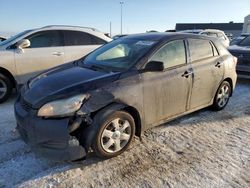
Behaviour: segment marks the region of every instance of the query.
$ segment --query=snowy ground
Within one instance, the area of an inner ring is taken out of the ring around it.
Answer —
[[[199,187],[250,187],[250,81],[240,81],[237,86],[236,90],[228,105],[223,111],[217,112],[210,111],[207,109],[199,111],[166,124],[159,126],[144,133],[141,141],[136,139],[129,150],[118,157],[103,161],[90,154],[86,161],[79,163],[57,163],[41,158],[37,158],[24,143],[20,139],[18,134],[14,131],[15,121],[13,114],[13,106],[14,98],[6,103],[0,105],[0,187],[90,187]]]

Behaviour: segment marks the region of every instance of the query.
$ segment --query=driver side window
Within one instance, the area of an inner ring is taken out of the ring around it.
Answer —
[[[151,57],[150,61],[159,61],[164,63],[164,67],[165,69],[168,68],[184,64],[186,63],[186,56],[184,42],[183,40],[175,40],[177,41],[172,41],[168,43],[162,47]]]
[[[59,32],[57,31],[51,30],[53,31],[43,31],[30,35],[32,36],[27,37],[28,40],[29,38],[30,43],[30,47],[28,48],[37,48],[52,47],[63,46],[62,43],[62,39]]]

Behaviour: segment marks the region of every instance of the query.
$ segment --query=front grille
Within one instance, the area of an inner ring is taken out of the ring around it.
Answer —
[[[20,100],[20,104],[23,109],[28,112],[32,109],[31,103],[30,105],[28,102],[26,102],[22,97]]]

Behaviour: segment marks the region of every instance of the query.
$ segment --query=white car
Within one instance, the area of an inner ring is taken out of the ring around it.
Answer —
[[[180,32],[185,33],[190,33],[203,35],[207,35],[207,36],[219,38],[220,42],[227,48],[229,46],[230,42],[230,41],[224,32],[224,31],[216,29],[207,29],[203,30],[199,29],[196,29],[192,30],[185,30]]]
[[[13,89],[20,85],[24,84],[28,79],[47,69],[81,58],[102,45],[107,43],[112,40],[103,33],[93,28],[73,26],[57,26],[46,26],[38,29],[28,30],[20,33],[0,43],[0,103],[7,100]]]
[[[200,32],[200,34],[209,36],[219,38],[220,42],[226,47],[228,47],[230,43],[230,41],[224,32],[224,31],[219,30],[215,29],[205,29],[204,31]]]

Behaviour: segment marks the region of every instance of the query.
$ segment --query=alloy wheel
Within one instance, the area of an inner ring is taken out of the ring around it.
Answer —
[[[225,84],[226,85],[224,85],[221,87],[217,96],[217,102],[218,106],[222,108],[223,107],[226,105],[229,99],[230,95],[230,91],[229,86]]]
[[[0,79],[0,98],[2,98],[6,95],[7,91],[7,85],[4,81]]]
[[[107,124],[101,135],[101,145],[104,150],[108,153],[113,153],[117,152],[121,150],[128,144],[131,137],[132,131],[131,125],[130,124],[128,120],[124,120],[119,118],[116,118]]]

